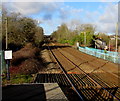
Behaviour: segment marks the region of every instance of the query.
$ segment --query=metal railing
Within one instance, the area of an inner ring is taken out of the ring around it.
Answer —
[[[79,47],[79,49],[80,51],[93,56],[106,60],[111,61],[111,62],[120,64],[119,60],[120,58],[120,53],[118,52],[105,51],[103,50],[93,48],[83,47]]]

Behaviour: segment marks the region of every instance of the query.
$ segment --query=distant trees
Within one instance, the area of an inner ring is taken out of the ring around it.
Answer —
[[[58,28],[54,33],[53,31],[52,35],[58,42],[65,43],[73,44],[72,39],[73,41],[73,37],[75,37],[76,33],[68,29],[67,25],[66,24],[62,24],[62,25],[58,27]]]
[[[60,27],[59,25],[57,31],[53,32],[52,35],[54,37],[60,42],[62,42],[62,41],[67,39],[69,35],[68,36],[69,32],[68,27],[67,28],[66,24],[62,24]]]
[[[93,25],[89,24],[82,24],[79,29],[80,33],[79,34],[79,42],[80,40],[81,44],[85,44],[84,41],[85,43],[86,41],[86,46],[91,46],[91,45],[93,41],[94,31],[95,33],[95,27]]]
[[[109,36],[104,33],[98,33],[98,37],[100,38],[108,44],[109,44],[109,40],[110,40]]]
[[[76,41],[79,41],[81,45],[83,45],[86,38],[86,45],[89,46],[92,44],[93,36],[94,36],[95,28],[93,25],[89,24],[82,24],[78,26],[73,30],[69,29],[68,28],[66,24],[62,24],[62,25],[58,27],[58,28],[54,33],[53,31],[52,36],[56,38],[58,42],[64,43],[68,43],[72,45],[76,43]]]
[[[35,38],[34,36],[35,42],[35,43],[38,47],[39,46],[43,39],[44,31],[42,27],[37,26],[36,29]]]
[[[43,31],[42,27],[36,26],[38,25],[34,22],[36,21],[31,18],[26,17],[22,17],[19,13],[7,13],[7,11],[3,11],[2,14],[2,36],[3,42],[5,42],[6,32],[6,26],[8,30],[8,45],[11,46],[9,45],[20,46],[18,45],[24,46],[26,43],[31,42],[35,44],[39,44],[42,41],[44,32]],[[6,17],[7,19],[7,27],[6,24]]]

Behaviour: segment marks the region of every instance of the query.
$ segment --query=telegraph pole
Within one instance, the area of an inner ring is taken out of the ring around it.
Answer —
[[[5,26],[6,28],[6,52],[8,49],[8,18],[6,16],[6,20],[5,18],[6,22]],[[8,59],[6,59],[6,63],[7,75],[7,80],[10,80],[10,75],[9,68],[10,60]],[[5,54],[6,56],[6,53]]]
[[[110,48],[111,41],[110,43],[111,39],[110,36],[108,36],[109,40],[109,48],[108,46],[110,52],[110,50],[111,46]]]
[[[5,20],[6,20],[6,51],[8,48],[8,43],[7,45],[8,41],[8,34],[7,36],[8,28],[8,23],[7,19],[8,21],[7,16]]]
[[[109,39],[109,52],[110,50],[110,37]]]
[[[117,46],[118,42],[118,23],[117,21],[116,28],[116,51],[117,53],[117,48],[118,44]]]
[[[84,32],[84,45],[86,48],[86,32]]]

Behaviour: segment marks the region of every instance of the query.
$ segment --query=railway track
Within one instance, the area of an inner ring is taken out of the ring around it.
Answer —
[[[88,83],[88,86],[87,84],[88,80],[87,82],[88,79],[81,80],[81,77],[83,77],[83,74],[68,74],[71,80],[75,85],[76,87],[80,92],[85,101],[87,100],[88,101],[94,99],[96,101],[101,101],[105,100],[105,101],[107,100],[108,101],[113,99],[111,95],[111,98],[110,95],[104,90],[100,88],[97,88],[95,84],[92,82]],[[71,87],[71,85],[63,73],[59,74],[60,73],[40,73],[42,74],[38,74],[36,79],[35,82],[36,83],[58,83],[60,87],[66,88],[67,87]],[[106,89],[110,91],[108,92],[111,92],[116,91],[114,90],[118,88],[107,88]]]
[[[91,69],[91,71],[89,72],[85,72],[91,76],[93,76],[99,78],[100,82],[101,80],[104,81],[105,84],[109,87],[114,87],[119,86],[118,83],[119,76],[114,74],[115,73],[105,71],[103,67],[96,67],[96,66],[89,63],[86,63],[90,66],[91,67],[87,67]],[[67,55],[68,56],[64,55],[68,53],[62,53],[60,50],[60,52],[63,56],[67,58],[71,61],[73,62],[74,61],[74,63],[76,66],[76,67],[80,68],[84,71],[85,71],[86,67],[85,70],[83,67],[82,69],[80,65],[78,65],[78,63],[79,62],[75,61],[70,57]],[[81,61],[82,59],[81,58],[77,61]],[[84,60],[84,59],[82,56],[83,60],[85,61],[87,60]],[[78,58],[77,56],[76,60]],[[84,63],[85,63],[87,62],[83,62]]]
[[[58,55],[58,54],[61,54],[63,57],[60,57],[60,55],[59,56],[58,58],[62,58],[64,57],[65,58],[71,63],[74,65],[76,65],[74,66],[80,70],[78,71],[80,71],[86,75],[84,76],[88,76],[90,80],[91,78],[93,81],[93,82],[97,83],[97,86],[100,87],[106,91],[107,92],[106,88],[105,90],[106,87],[109,88],[115,87],[118,88],[118,84],[116,85],[115,86],[113,82],[106,83],[106,81],[102,80],[104,77],[104,80],[107,75],[108,76],[111,76],[111,74],[108,75],[108,74],[106,75],[107,72],[105,74],[106,76],[104,76],[103,74],[103,77],[99,78],[101,77],[96,76],[92,73],[92,75],[87,74],[89,73],[84,72],[84,70],[83,70],[70,59],[72,58],[69,58],[66,56],[61,52],[60,52],[59,48],[55,47],[57,48],[54,49],[58,51],[53,51],[54,53]],[[113,96],[113,94],[111,93],[109,94]],[[119,91],[118,89],[117,94]],[[118,95],[117,98],[119,97]],[[94,75],[94,77],[92,76]],[[59,60],[60,60],[61,59],[59,59]],[[112,79],[112,78],[111,77],[111,79]],[[118,82],[118,79],[117,80]],[[111,85],[110,86],[110,84],[111,84]],[[98,86],[98,85],[99,85],[100,86]],[[116,90],[115,89],[115,91],[116,91]],[[115,98],[116,98],[116,97],[115,96]]]
[[[108,100],[106,101],[120,100],[120,94],[119,96],[120,90],[120,89],[116,83],[114,84],[113,82],[109,83],[101,79],[105,77],[104,76],[105,75],[112,75],[112,73],[105,72],[104,70],[100,70],[99,72],[102,72],[104,74],[103,76],[102,75],[100,78],[99,73],[93,72],[86,73],[83,68],[82,70],[79,65],[78,67],[77,60],[71,60],[71,55],[67,55],[66,57],[64,49],[63,50],[58,47],[54,46],[52,46],[52,50],[50,46],[49,49],[49,50],[54,57],[62,71],[63,74],[46,74],[46,76],[43,74],[38,74],[37,78],[36,78],[35,82],[41,82],[41,83],[46,82],[56,82],[60,85],[67,86],[72,86],[74,90],[78,95],[82,101],[87,100],[89,101],[94,99],[96,101],[101,101]],[[68,74],[69,71],[75,72],[75,74]],[[41,79],[39,78],[43,78],[46,79],[42,81],[38,81]],[[88,63],[84,60],[80,60],[84,63]],[[96,69],[93,66],[94,70]]]
[[[94,72],[98,70],[101,70],[101,72],[105,72],[117,77],[118,78],[119,78],[118,73],[117,69],[118,71],[118,65],[116,68],[114,65],[108,61],[103,60],[101,63],[101,61],[102,59],[95,58],[93,55],[91,59],[91,57],[88,57],[89,56],[84,53],[79,52],[80,55],[81,56],[76,55],[76,57],[75,55],[76,59],[80,59],[78,60],[82,62],[78,63],[80,62],[76,62],[76,64],[79,63],[78,65],[81,66],[83,64],[89,64],[89,66],[93,67],[91,69],[92,71],[90,73]],[[65,49],[67,48],[65,48],[60,49],[64,52],[66,53],[64,54],[70,53],[68,54],[72,54],[72,50],[74,49],[70,48]],[[87,61],[85,58],[84,60],[84,57],[87,57]],[[109,65],[109,71],[108,68],[105,67],[108,67]],[[115,68],[116,69],[113,68],[114,66]],[[77,52],[78,54],[78,51],[76,51]]]

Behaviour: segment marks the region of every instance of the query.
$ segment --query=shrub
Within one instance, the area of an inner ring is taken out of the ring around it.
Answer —
[[[39,49],[35,47],[32,46],[34,45],[31,45],[30,43],[25,46],[25,47],[18,51],[13,53],[13,59],[11,61],[11,65],[15,66],[20,64],[24,61],[29,58],[35,58],[39,55],[40,49]]]
[[[33,58],[29,58],[31,59],[28,59],[23,62],[22,63],[20,66],[19,72],[21,73],[19,74],[30,74],[37,73],[39,70],[41,65],[39,61]]]
[[[13,53],[13,59],[11,60],[11,64],[10,71],[12,75],[17,74],[28,74],[37,73],[40,68],[41,64],[40,51],[41,50],[35,47],[30,43],[28,43],[25,47],[18,51]]]

